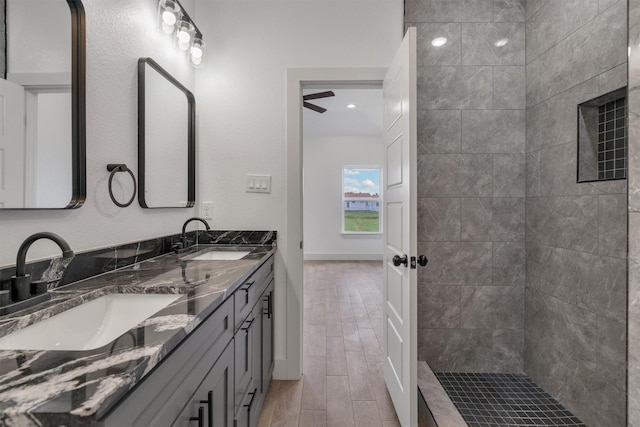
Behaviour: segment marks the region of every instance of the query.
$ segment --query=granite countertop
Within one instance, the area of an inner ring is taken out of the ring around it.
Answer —
[[[185,294],[176,301],[110,343],[97,349],[84,351],[0,350],[0,426],[79,426],[92,425],[110,409],[192,331],[205,319],[276,251],[271,245],[258,246],[199,245],[187,253],[163,255],[122,269],[74,283],[52,291],[52,299],[31,309],[0,318],[0,337],[83,303],[110,293],[156,293]],[[192,260],[199,254],[218,249],[251,251],[240,260],[222,261],[206,261]]]

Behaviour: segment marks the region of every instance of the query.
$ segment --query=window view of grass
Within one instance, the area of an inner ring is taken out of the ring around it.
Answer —
[[[377,233],[381,231],[380,220],[380,167],[364,168],[345,167],[343,170],[343,205],[344,225],[343,232],[368,233]]]
[[[346,211],[344,219],[344,231],[349,232],[379,232],[379,212],[375,211]]]

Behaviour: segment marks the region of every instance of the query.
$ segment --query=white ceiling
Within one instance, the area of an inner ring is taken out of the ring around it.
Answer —
[[[303,95],[331,90],[337,95],[332,97],[310,100],[308,102],[327,109],[325,113],[319,113],[303,107],[303,132],[305,137],[358,136],[382,136],[382,115],[383,101],[381,88],[335,89],[331,88],[313,89],[307,88],[303,90]],[[356,104],[355,108],[351,109],[347,108],[347,104]]]

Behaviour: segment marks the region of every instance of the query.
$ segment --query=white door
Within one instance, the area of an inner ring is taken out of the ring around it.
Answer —
[[[25,207],[24,193],[25,179],[24,173],[25,167],[25,97],[23,87],[14,83],[0,79],[0,206],[15,208]]]
[[[416,193],[417,157],[416,101],[416,29],[412,27],[407,32],[385,77],[383,84],[384,110],[384,162],[383,199],[385,208],[384,247],[384,371],[385,381],[395,407],[400,422],[403,427],[417,426],[417,277],[415,268],[417,252],[416,222],[417,198]]]

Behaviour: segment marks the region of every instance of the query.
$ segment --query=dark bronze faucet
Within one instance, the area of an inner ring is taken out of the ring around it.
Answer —
[[[186,236],[186,228],[189,223],[193,221],[199,221],[204,224],[207,231],[210,231],[210,227],[207,221],[202,218],[198,217],[194,217],[187,219],[183,225],[179,244],[174,246],[174,250],[178,253],[185,250],[189,248],[189,242]]]
[[[56,234],[47,232],[41,232],[29,236],[22,244],[18,250],[16,264],[16,275],[12,277],[12,300],[15,302],[24,300],[28,298],[30,294],[30,284],[31,280],[30,275],[25,273],[26,257],[27,251],[34,242],[40,239],[48,239],[53,241],[59,246],[63,253],[63,258],[69,258],[75,255],[66,241]]]

